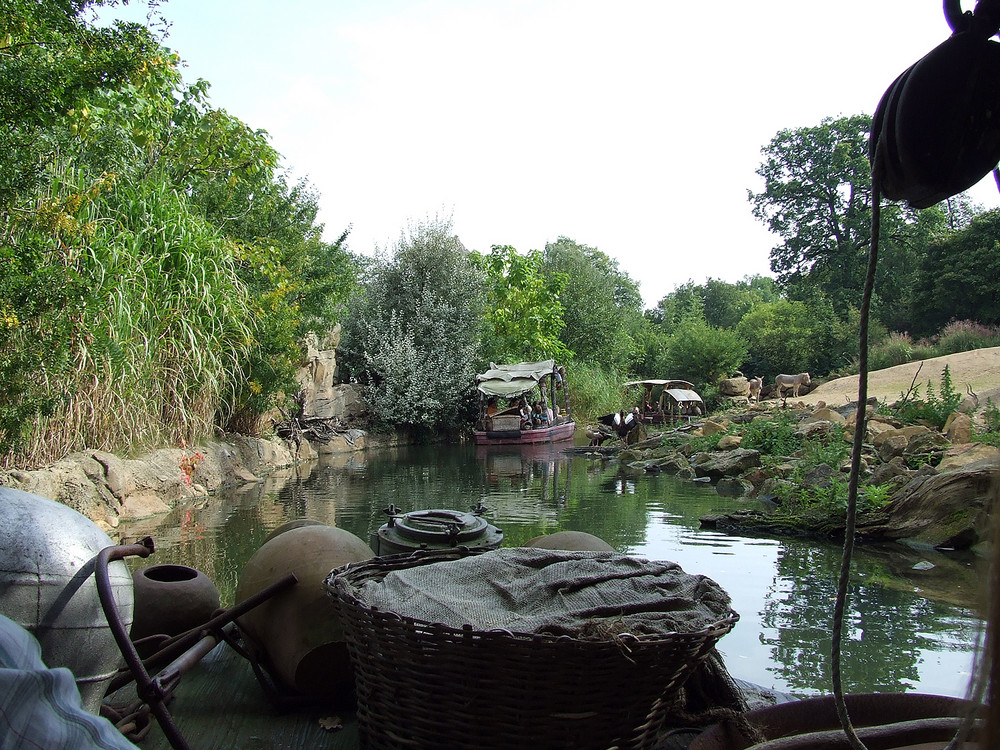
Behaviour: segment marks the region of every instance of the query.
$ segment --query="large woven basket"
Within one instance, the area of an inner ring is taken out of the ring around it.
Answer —
[[[609,640],[581,640],[573,637],[458,628],[414,619],[371,607],[358,597],[359,587],[369,581],[381,581],[390,571],[459,558],[476,552],[461,548],[380,557],[333,570],[324,584],[336,603],[355,674],[360,744],[364,750],[432,749],[507,750],[568,750],[645,749],[653,746],[673,697],[718,641],[738,620],[736,613],[697,632],[652,636],[619,635]]]

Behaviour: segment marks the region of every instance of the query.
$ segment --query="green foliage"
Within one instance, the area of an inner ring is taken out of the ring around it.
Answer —
[[[996,293],[996,279],[1000,277],[1000,210],[996,209],[977,215],[966,228],[945,236],[930,244],[920,261],[916,273],[911,313],[913,331],[923,334],[928,334],[944,326],[951,320],[973,320],[992,326],[1000,324],[1000,300]]]
[[[771,269],[790,298],[806,299],[817,291],[830,300],[837,317],[844,321],[850,306],[859,307],[866,270],[871,230],[871,187],[868,143],[871,120],[866,114],[823,119],[818,126],[780,130],[762,150],[764,158],[756,173],[764,180],[764,190],[748,193],[754,215],[782,240],[771,252]],[[936,207],[919,213],[903,204],[890,203],[882,206],[880,234],[882,240],[871,317],[892,328],[906,328],[910,297],[919,258],[929,242],[962,221],[962,212]],[[962,197],[953,202],[961,206]]]
[[[879,344],[871,347],[869,351],[869,370],[872,371],[900,365],[912,361],[914,349],[911,337],[907,333],[891,332],[886,339]]]
[[[543,270],[546,275],[562,281],[560,295],[565,325],[559,335],[566,349],[573,352],[577,358],[598,362],[615,369],[633,369],[640,347],[638,342],[645,328],[642,316],[642,300],[637,283],[619,268],[618,262],[595,248],[579,244],[567,237],[560,237],[554,242],[547,243],[543,257]]]
[[[970,320],[955,321],[953,320],[941,330],[936,339],[935,350],[939,356],[989,347],[1000,346],[1000,326],[989,326]]]
[[[688,319],[677,325],[667,341],[664,361],[660,365],[660,372],[669,373],[671,378],[687,380],[699,387],[713,386],[736,370],[748,355],[745,341],[736,332],[713,327],[698,319]]]
[[[46,182],[45,171],[57,157],[59,149],[51,128],[74,109],[77,122],[84,122],[90,114],[83,102],[94,92],[119,88],[141,74],[158,51],[158,46],[148,30],[135,24],[117,24],[110,28],[96,28],[87,23],[90,11],[106,3],[96,0],[64,0],[41,2],[30,0],[5,0],[0,20],[0,120],[5,125],[0,130],[0,209],[4,209]]]
[[[936,393],[932,382],[927,380],[927,394],[925,398],[919,398],[920,386],[916,384],[911,394],[901,394],[901,399],[896,403],[895,412],[900,419],[906,422],[926,422],[938,429],[942,429],[947,419],[957,408],[961,402],[963,396],[954,390],[949,367],[945,366],[942,376],[940,388],[940,393]]]
[[[451,428],[464,422],[467,416],[464,411],[471,396],[479,357],[480,326],[485,310],[486,278],[453,232],[450,220],[433,219],[411,226],[394,247],[392,256],[374,262],[362,295],[357,296],[346,323],[342,346],[349,368],[365,386],[366,399],[379,421],[423,431]]]
[[[813,320],[804,302],[780,301],[758,305],[742,319],[736,330],[748,344],[749,355],[743,371],[773,379],[774,375],[781,373],[789,374],[808,371],[811,363]]]
[[[634,398],[623,391],[622,384],[630,379],[627,374],[590,361],[575,361],[568,367],[572,415],[578,424],[594,422],[597,417],[615,412],[635,403]]]
[[[799,450],[802,446],[802,438],[795,433],[795,425],[790,416],[783,414],[775,414],[771,419],[755,419],[743,428],[741,447],[760,451],[763,455],[778,456],[788,456]]]
[[[874,510],[882,507],[888,503],[891,498],[892,490],[890,485],[866,485],[859,488],[858,505],[859,510]]]
[[[158,47],[149,31],[135,25],[96,30],[84,20],[99,2],[15,2],[0,15],[0,108],[9,129],[0,134],[0,387],[0,454],[6,464],[31,465],[85,446],[113,450],[204,436],[220,418],[225,425],[253,432],[261,412],[297,387],[292,376],[300,355],[296,341],[307,331],[324,332],[332,327],[354,280],[355,266],[339,242],[324,244],[316,218],[316,198],[304,183],[289,187],[276,171],[277,155],[264,133],[209,105],[207,82],[183,85],[176,55]]]
[[[483,360],[504,363],[523,361],[536,361],[550,358],[565,362],[571,354],[560,339],[560,333],[565,326],[561,296],[568,277],[564,274],[542,272],[542,254],[536,250],[522,256],[512,246],[493,246],[489,255],[482,256],[474,252],[469,257],[485,274],[489,291],[482,354]]]

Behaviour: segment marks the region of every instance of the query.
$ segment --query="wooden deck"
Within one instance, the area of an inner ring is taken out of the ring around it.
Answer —
[[[359,745],[353,706],[318,706],[279,712],[269,702],[249,663],[223,642],[182,679],[168,708],[178,728],[192,750],[258,750],[284,748],[322,748],[330,750],[356,750]],[[140,750],[171,750],[171,746],[155,719],[150,734],[138,743]],[[320,719],[339,718],[343,724],[343,729],[331,731],[320,727]]]

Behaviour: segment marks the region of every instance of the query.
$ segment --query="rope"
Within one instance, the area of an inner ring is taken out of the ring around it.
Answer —
[[[852,446],[843,552],[832,626],[832,646],[831,661],[834,697],[838,717],[850,745],[855,750],[869,750],[857,735],[848,713],[844,696],[841,663],[841,647],[843,635],[844,614],[848,597],[848,589],[856,523],[857,501],[862,447],[865,434],[868,381],[868,337],[871,299],[876,272],[880,231],[881,198],[880,179],[877,168],[873,167],[872,176],[872,225],[867,272],[860,311],[859,344],[859,378],[855,432]],[[883,142],[879,139],[872,165],[878,164]]]

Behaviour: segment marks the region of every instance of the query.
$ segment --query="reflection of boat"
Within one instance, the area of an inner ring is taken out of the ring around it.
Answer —
[[[525,362],[509,365],[492,365],[488,371],[477,376],[477,388],[480,394],[480,415],[473,432],[476,445],[521,445],[572,440],[576,426],[571,417],[565,368],[556,366],[554,359],[539,362]]]
[[[639,405],[641,420],[645,423],[660,423],[677,421],[685,417],[700,416],[705,413],[705,406],[699,394],[695,391],[692,383],[681,380],[648,379],[623,383],[624,387],[643,386],[643,391]]]

